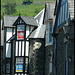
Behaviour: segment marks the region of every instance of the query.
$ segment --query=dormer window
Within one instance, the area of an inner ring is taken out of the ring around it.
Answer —
[[[47,23],[46,30],[46,45],[52,45],[53,43],[53,39],[52,35],[53,29],[53,22],[51,21]]]

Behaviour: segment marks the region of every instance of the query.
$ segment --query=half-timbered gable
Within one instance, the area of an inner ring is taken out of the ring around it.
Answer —
[[[29,53],[28,55],[29,49],[29,39],[27,39],[27,38],[32,31],[36,28],[38,27],[38,25],[36,21],[33,17],[26,17],[22,16],[18,15],[20,16],[4,16],[3,18],[3,22],[4,36],[4,60],[6,60],[6,63],[5,61],[4,66],[5,70],[4,68],[4,74],[19,74],[17,73],[22,74],[27,74],[28,72],[28,67],[27,69],[28,65],[28,57]],[[21,65],[21,69],[20,67]]]

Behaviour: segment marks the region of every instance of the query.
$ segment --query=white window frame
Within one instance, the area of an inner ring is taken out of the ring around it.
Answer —
[[[52,34],[53,33],[53,21],[49,21],[46,26],[46,46],[49,45],[53,45],[53,38],[52,36],[52,41],[50,43],[49,39],[50,41],[50,34]],[[52,31],[50,33],[50,26],[52,26]],[[51,22],[52,24],[52,25],[50,24]]]

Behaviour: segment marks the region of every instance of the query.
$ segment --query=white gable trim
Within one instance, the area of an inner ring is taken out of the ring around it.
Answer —
[[[34,36],[34,38],[37,38],[41,28],[43,22],[44,14],[44,10],[46,9],[43,9],[39,14],[42,12],[42,14],[38,25],[40,26],[38,27]],[[38,16],[37,14],[36,16]]]
[[[45,9],[44,7],[43,10],[42,10],[33,18],[37,18]]]

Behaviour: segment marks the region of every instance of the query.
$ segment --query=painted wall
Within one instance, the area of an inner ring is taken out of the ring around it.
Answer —
[[[6,38],[5,38],[7,42],[12,36],[14,34],[12,32],[12,28],[6,28]],[[11,56],[11,43],[6,43],[6,57],[10,58]]]

